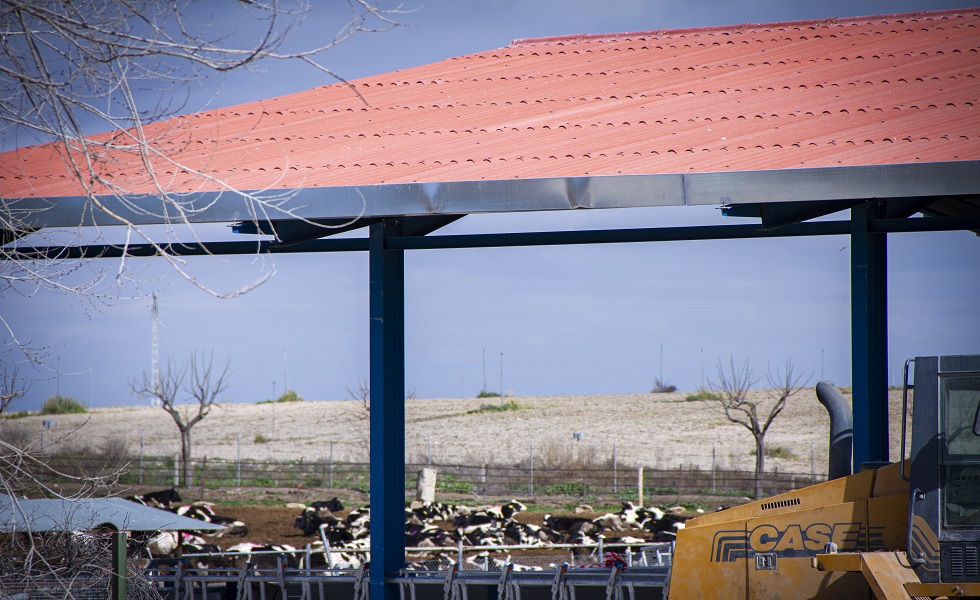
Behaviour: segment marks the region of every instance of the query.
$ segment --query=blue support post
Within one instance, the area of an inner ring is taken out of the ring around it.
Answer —
[[[401,220],[391,219],[370,226],[369,243],[370,299],[370,468],[371,538],[370,593],[371,600],[398,600],[398,586],[386,584],[385,580],[404,566],[405,558],[404,515],[405,491],[404,449],[405,445],[404,396],[405,349],[404,344],[404,251],[388,249],[385,245],[386,238],[401,235]]]
[[[870,220],[883,215],[880,204],[866,204],[851,209],[851,287],[852,323],[852,404],[854,440],[853,451],[853,466],[856,473],[860,463],[871,461],[888,461],[887,340],[887,246],[885,233],[870,233]]]

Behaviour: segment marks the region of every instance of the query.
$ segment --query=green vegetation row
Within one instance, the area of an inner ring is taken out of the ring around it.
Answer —
[[[437,493],[474,497],[510,497],[530,499],[537,497],[566,497],[592,503],[601,497],[637,501],[637,469],[621,467],[615,470],[605,465],[593,468],[534,468],[533,472],[525,466],[501,466],[431,465],[438,470]],[[226,488],[317,488],[342,489],[368,493],[370,489],[369,465],[362,463],[331,463],[323,461],[243,461],[204,459],[192,462],[189,472],[192,481],[179,484],[215,490]],[[754,473],[747,471],[719,470],[713,472],[695,467],[680,467],[671,469],[644,469],[644,497],[675,496],[675,503],[686,497],[709,496],[750,496],[754,485]],[[55,483],[77,474],[91,474],[108,465],[120,471],[119,484],[170,487],[181,472],[173,457],[161,458],[135,457],[51,456],[46,461],[50,467],[48,484]],[[766,472],[760,481],[767,494],[779,493],[805,486],[823,479],[804,474]],[[405,467],[405,492],[414,491],[418,469],[426,465],[410,464]]]

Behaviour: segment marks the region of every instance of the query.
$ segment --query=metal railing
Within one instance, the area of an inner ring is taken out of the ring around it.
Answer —
[[[634,550],[637,545],[622,543],[608,543],[600,536],[597,544],[498,545],[490,546],[467,546],[461,542],[456,546],[428,547],[407,547],[408,570],[443,570],[455,566],[462,570],[498,571],[510,564],[521,570],[553,569],[564,563],[576,567],[592,565],[601,562],[607,551],[619,550],[626,566],[668,566],[672,563],[673,542],[657,543],[644,543]],[[186,553],[181,557],[191,561],[212,559],[216,557],[238,558],[250,561],[252,556],[284,557],[283,564],[288,564],[288,557],[292,556],[300,569],[340,569],[357,568],[370,560],[370,548],[332,547],[328,544],[316,550],[308,543],[305,548],[289,550],[264,550],[247,553],[237,552]],[[360,555],[356,563],[346,563],[340,558],[341,554]],[[512,559],[508,552],[522,552],[520,559]],[[314,564],[314,557],[323,557],[319,567]]]
[[[415,600],[440,597],[444,600],[468,600],[472,588],[496,589],[498,600],[574,600],[582,588],[604,588],[605,600],[637,600],[637,589],[660,590],[663,586],[669,570],[668,566],[625,566],[576,568],[566,563],[547,570],[521,570],[511,562],[498,571],[464,570],[455,565],[444,570],[403,570],[386,581],[398,586],[401,600]],[[156,561],[146,571],[153,590],[166,600],[207,600],[211,598],[233,598],[237,600],[262,600],[273,597],[285,600],[325,600],[329,598],[350,598],[354,600],[369,600],[368,569],[366,564],[356,569],[293,569],[286,567],[284,560],[279,560],[275,568],[258,568],[250,562],[239,568],[194,569],[185,558],[167,561]]]

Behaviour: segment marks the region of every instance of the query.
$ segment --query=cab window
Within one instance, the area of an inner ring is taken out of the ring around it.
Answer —
[[[980,374],[941,377],[941,399],[944,443],[943,462],[944,492],[943,509],[945,525],[955,527],[980,526],[980,436],[975,432],[980,406]]]

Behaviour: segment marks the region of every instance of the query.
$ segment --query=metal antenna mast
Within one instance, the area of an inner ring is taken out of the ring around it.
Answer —
[[[152,298],[153,299],[151,312],[152,324],[152,335],[151,366],[151,379],[154,390],[158,389],[160,384],[159,365],[159,350],[158,346],[159,328],[159,318],[157,298],[156,293],[153,293]]]

